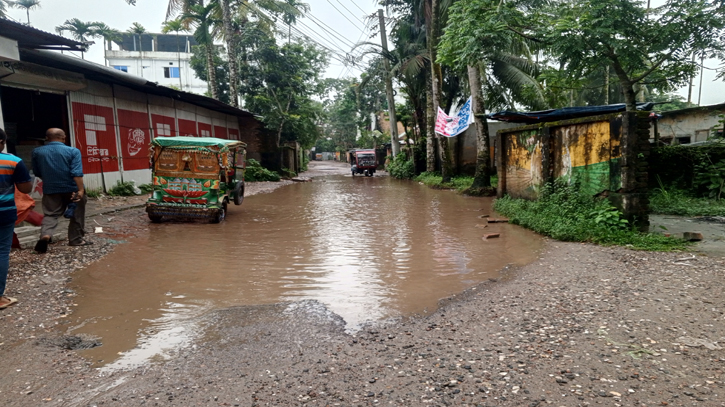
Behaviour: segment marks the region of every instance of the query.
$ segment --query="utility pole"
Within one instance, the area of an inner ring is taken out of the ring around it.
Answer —
[[[692,102],[692,97],[693,83],[695,74],[693,73],[694,74],[690,76],[689,81],[688,91],[687,102],[687,107],[691,107],[692,105],[691,100]],[[692,63],[694,66],[696,55],[696,54],[693,50],[692,57]]]
[[[702,105],[701,104],[702,84],[703,80],[704,66],[704,51],[701,55],[700,64],[700,77],[698,95],[698,106]]]
[[[389,109],[389,118],[391,138],[391,143],[394,158],[400,151],[397,128],[397,121],[395,109],[395,103],[392,84],[392,78],[390,72],[390,64],[386,56],[384,54],[383,58],[385,73],[385,81],[388,105]],[[379,8],[378,13],[382,48],[384,53],[387,54],[388,50],[383,10]]]

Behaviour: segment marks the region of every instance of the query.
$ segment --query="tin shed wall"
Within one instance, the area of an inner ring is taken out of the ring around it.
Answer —
[[[176,109],[178,128],[180,136],[192,136],[197,137],[199,134],[197,127],[196,116],[196,107],[184,102],[176,102]]]
[[[213,137],[213,129],[211,116],[211,112],[204,108],[200,107],[196,107],[196,118],[198,133],[198,137]]]
[[[152,137],[169,137],[178,135],[177,131],[178,129],[176,116],[177,116],[174,99],[155,95],[148,95],[149,110],[151,126],[151,133]]]
[[[80,150],[83,162],[84,182],[88,189],[102,190],[107,186],[115,185],[121,178],[116,129],[116,122],[112,86],[90,81],[87,87],[80,91],[71,92],[69,96],[71,115],[73,123],[73,145]]]
[[[160,136],[172,136],[181,135],[241,139],[240,118],[160,96],[151,95],[121,86],[89,81],[87,88],[69,93],[70,116],[72,120],[71,143],[81,151],[87,189],[107,190],[120,181],[134,181],[138,184],[150,183],[151,178],[148,159],[148,147],[153,137]],[[254,132],[259,126],[255,119],[247,118],[252,125],[246,132]]]
[[[149,145],[151,141],[151,130],[149,118],[149,106],[147,95],[121,86],[114,86],[114,93],[118,120],[119,144],[119,150],[123,165],[122,178],[124,182],[134,181],[138,184],[146,184],[151,182],[151,172],[149,168]]]
[[[228,138],[234,140],[240,140],[239,131],[239,125],[237,117],[228,115],[226,117],[226,125],[228,133]]]

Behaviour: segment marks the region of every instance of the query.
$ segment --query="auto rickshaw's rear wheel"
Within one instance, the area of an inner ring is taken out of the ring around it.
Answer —
[[[225,199],[219,211],[211,218],[210,223],[217,224],[224,220],[226,215],[228,205],[228,201]]]
[[[148,216],[151,222],[154,223],[159,223],[161,222],[163,217],[161,215],[149,214],[148,215]]]
[[[244,182],[240,180],[235,187],[234,194],[234,204],[238,206],[242,204],[244,197]]]

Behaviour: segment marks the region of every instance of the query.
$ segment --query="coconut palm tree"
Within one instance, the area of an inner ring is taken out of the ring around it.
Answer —
[[[40,0],[17,0],[10,3],[13,7],[20,9],[25,9],[27,17],[27,25],[30,25],[29,12],[30,10],[34,10],[40,8]]]
[[[104,55],[104,61],[107,65],[107,61],[105,57],[105,50],[111,50],[111,42],[120,40],[122,37],[120,31],[112,28],[102,22],[98,22],[96,27],[92,31],[92,37],[101,37],[103,41]]]
[[[247,21],[249,15],[251,14],[261,21],[269,20],[267,13],[282,17],[283,22],[289,25],[293,24],[310,9],[308,5],[297,0],[257,0],[253,2],[246,0],[240,2],[233,0],[209,0],[206,4],[213,7],[212,14],[216,24],[221,24],[221,29],[214,33],[215,38],[219,33],[224,40],[227,52],[227,61],[229,69],[231,105],[238,107],[239,88],[238,49],[235,37],[239,35],[235,26],[239,23],[234,21],[234,15],[238,15],[241,21]],[[167,19],[179,13],[188,13],[192,6],[204,6],[204,0],[169,0],[167,10]],[[242,7],[235,8],[235,4],[241,4]]]
[[[131,27],[126,32],[133,35],[138,35],[139,39],[140,65],[141,63],[140,76],[143,77],[143,58],[142,39],[142,35],[148,31],[138,22],[134,22]]]
[[[56,27],[56,32],[62,36],[66,31],[70,33],[72,38],[83,43],[88,43],[88,38],[93,37],[94,30],[98,27],[99,23],[97,22],[83,22],[77,18],[73,18],[65,21],[62,25]],[[82,52],[82,58],[84,58],[84,52]]]
[[[213,28],[218,22],[214,15],[216,5],[212,2],[206,6],[196,4],[192,5],[180,15],[179,19],[190,25],[195,27],[193,34],[196,41],[205,48],[207,59],[207,64],[210,94],[212,98],[218,99],[218,92],[216,80],[216,68],[214,64],[214,37]]]
[[[179,33],[183,31],[187,31],[184,25],[179,18],[175,20],[168,20],[163,23],[162,27],[162,31],[165,35],[171,32],[176,32],[177,46],[177,50],[178,62],[179,70],[181,67],[180,44],[179,41]],[[179,74],[180,89],[183,90],[183,86],[181,72]]]

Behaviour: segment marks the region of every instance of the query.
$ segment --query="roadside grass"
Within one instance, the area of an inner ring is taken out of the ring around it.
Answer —
[[[414,178],[414,180],[420,182],[429,187],[436,189],[452,189],[458,192],[463,192],[471,187],[474,178],[470,176],[461,176],[453,177],[450,183],[443,183],[441,174],[436,173],[424,172]]]
[[[102,190],[98,189],[86,189],[85,192],[87,197],[90,198],[99,198],[102,194]]]
[[[718,201],[712,198],[694,197],[685,190],[659,187],[653,190],[649,195],[651,213],[667,215],[676,215],[693,217],[698,216],[725,216],[725,200]]]
[[[545,186],[542,190],[539,200],[535,201],[505,197],[498,199],[494,202],[494,209],[508,218],[511,223],[520,225],[541,234],[546,235],[558,240],[577,242],[590,242],[606,246],[610,245],[625,246],[636,250],[655,251],[663,251],[686,250],[690,244],[684,240],[651,233],[642,233],[633,229],[621,218],[621,214],[607,200],[598,200],[580,193],[576,187],[557,183]]]

